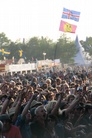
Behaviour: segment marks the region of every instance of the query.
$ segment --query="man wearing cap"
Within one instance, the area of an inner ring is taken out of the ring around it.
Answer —
[[[6,114],[2,114],[1,116],[0,114],[0,119],[3,123],[3,128],[2,133],[3,131],[3,136],[5,136],[5,138],[22,138],[19,128],[11,124],[11,121],[8,115]]]
[[[38,138],[44,138],[44,137],[46,130],[45,125],[45,121],[47,116],[47,112],[43,105],[40,105],[34,109],[35,119],[34,118],[30,125],[31,133],[32,131],[32,136]]]

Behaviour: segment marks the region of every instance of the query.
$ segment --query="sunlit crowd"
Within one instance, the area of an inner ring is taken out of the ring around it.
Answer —
[[[41,72],[23,74],[19,73],[15,73],[12,75],[8,74],[2,75],[0,75],[0,138],[92,138],[92,71],[82,67],[77,66],[72,69],[66,69],[54,71],[39,71]]]

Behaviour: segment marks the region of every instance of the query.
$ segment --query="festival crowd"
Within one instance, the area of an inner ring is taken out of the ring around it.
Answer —
[[[71,70],[67,69],[63,69],[63,71],[46,71],[27,74],[15,73],[12,75],[8,74],[2,75],[0,75],[0,138],[92,138],[92,72],[90,69],[89,71],[82,67],[78,67],[76,66]]]

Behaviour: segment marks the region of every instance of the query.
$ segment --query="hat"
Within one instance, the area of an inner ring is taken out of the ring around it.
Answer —
[[[35,100],[33,100],[30,106],[30,108],[36,107],[40,105],[42,105],[42,103]]]
[[[0,116],[0,120],[3,121],[8,120],[6,121],[11,121],[9,115],[7,114],[3,114],[1,115]]]
[[[49,103],[45,105],[45,107],[48,113],[50,113],[57,102],[56,100],[52,100],[48,102]],[[58,112],[59,110],[58,114],[61,115],[62,115],[63,112],[64,110],[63,108],[63,111],[60,109],[59,107]]]
[[[46,108],[49,113],[50,113],[50,112],[53,108],[53,104],[56,104],[58,102],[56,100],[52,100],[48,102],[49,103],[45,105]]]
[[[15,107],[13,107],[9,109],[9,116],[14,115],[15,111]]]
[[[30,112],[33,119],[35,115],[35,113],[36,107],[35,109],[35,107],[31,109],[30,108]]]

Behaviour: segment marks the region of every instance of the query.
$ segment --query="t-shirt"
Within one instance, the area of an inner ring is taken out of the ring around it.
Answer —
[[[15,124],[17,126],[20,128],[20,133],[21,131],[22,138],[31,138],[32,136],[32,135],[29,123],[26,123],[25,118],[26,117],[21,117],[23,116],[19,115]]]
[[[5,137],[6,138],[22,138],[19,128],[13,125],[11,125],[11,127],[9,131],[3,134]]]

